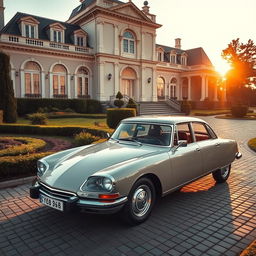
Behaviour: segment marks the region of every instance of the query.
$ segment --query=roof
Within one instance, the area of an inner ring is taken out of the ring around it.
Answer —
[[[29,14],[17,12],[15,15],[8,23],[0,32],[1,34],[3,33],[12,35],[21,36],[21,33],[19,25],[19,21],[21,18],[29,16],[34,18],[35,19],[39,22],[40,22],[38,26],[39,35],[39,39],[44,40],[49,40],[49,36],[47,34],[47,29],[49,25],[57,22],[64,26],[66,28],[65,33],[65,43],[70,44],[74,44],[73,40],[72,39],[73,32],[76,30],[81,29],[81,27],[77,25],[70,24],[65,22],[55,20],[37,16]]]
[[[69,19],[73,18],[75,16],[84,10],[94,2],[97,0],[86,0],[84,1],[72,11],[70,16]],[[123,4],[124,2],[117,0],[107,0],[110,1],[117,3]]]
[[[205,122],[204,120],[197,118],[185,116],[165,116],[153,115],[150,115],[146,116],[142,116],[127,118],[122,121],[127,122],[145,122],[154,123],[169,124],[173,124],[185,122]]]
[[[156,47],[160,47],[163,48],[164,52],[164,62],[170,62],[170,57],[169,53],[173,50],[175,50],[177,53],[177,63],[180,64],[181,64],[181,54],[183,53],[187,53],[188,55],[187,65],[189,66],[196,65],[212,65],[212,64],[209,58],[205,52],[202,47],[194,48],[195,49],[184,50],[172,47],[156,44]]]

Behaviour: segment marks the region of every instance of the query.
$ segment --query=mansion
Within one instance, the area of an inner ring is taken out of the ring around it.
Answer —
[[[200,103],[207,98],[212,101],[219,101],[217,82],[219,77],[207,55],[201,47],[184,51],[181,46],[181,38],[176,38],[173,47],[156,44],[156,30],[162,26],[156,22],[156,16],[151,13],[147,0],[141,10],[130,0],[125,2],[117,0],[80,0],[80,5],[72,11],[68,20],[64,22],[19,12],[4,26],[4,13],[3,0],[0,0],[0,49],[10,55],[11,67],[11,76],[16,97],[69,98],[89,98],[96,99],[102,102],[109,102],[119,91],[139,102],[154,102],[172,99],[181,100],[185,98],[192,101]]]

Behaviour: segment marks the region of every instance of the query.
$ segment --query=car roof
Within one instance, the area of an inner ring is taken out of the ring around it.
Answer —
[[[188,116],[169,116],[171,115],[165,116],[152,115],[149,115],[145,116],[140,116],[123,119],[122,122],[138,122],[153,123],[170,124],[174,124],[186,122],[201,122],[206,123],[205,121],[201,119]]]

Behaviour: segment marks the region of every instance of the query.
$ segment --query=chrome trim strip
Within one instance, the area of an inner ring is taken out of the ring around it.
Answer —
[[[71,196],[72,195],[73,196],[77,196],[77,194],[73,192],[62,190],[53,188],[49,186],[42,182],[39,182],[40,185],[44,186],[51,191],[63,193],[69,194]]]
[[[125,197],[117,199],[113,202],[109,202],[109,203],[93,200],[89,200],[79,199],[77,203],[78,205],[83,206],[87,206],[91,207],[89,206],[96,207],[103,207],[114,206],[125,203],[128,199],[127,197]]]
[[[68,200],[63,198],[57,197],[49,194],[43,190],[41,189],[39,189],[39,192],[47,196],[48,197],[61,201],[63,201],[67,202]]]
[[[238,152],[237,152],[235,157],[237,158],[235,159],[240,159],[242,157],[242,153]]]

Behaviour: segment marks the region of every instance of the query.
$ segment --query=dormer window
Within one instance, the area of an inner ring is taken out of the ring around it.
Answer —
[[[170,61],[172,64],[176,64],[176,55],[170,55]]]
[[[80,29],[75,31],[74,32],[74,43],[75,45],[83,47],[87,45],[87,40],[86,42],[87,34],[84,30]]]
[[[186,66],[187,64],[187,54],[185,53],[184,52],[181,56],[181,65],[182,65]]]
[[[157,48],[157,57],[158,61],[163,62],[164,60],[164,52],[163,48]]]
[[[126,53],[134,54],[135,52],[135,38],[134,36],[131,32],[127,31],[123,34],[123,51]]]
[[[32,38],[38,38],[38,26],[39,22],[34,18],[30,16],[28,16],[20,19],[20,25],[21,33],[23,37]]]
[[[58,43],[65,43],[65,29],[67,28],[60,23],[57,22],[49,25],[50,35],[50,40]]]

